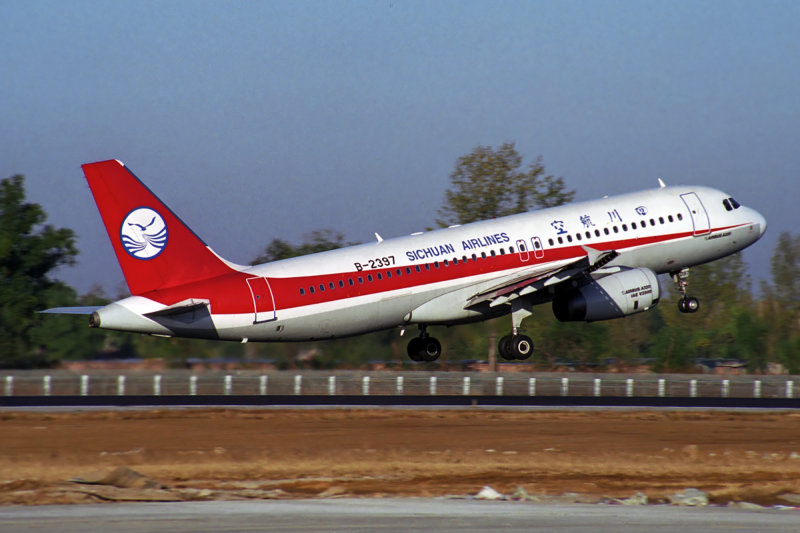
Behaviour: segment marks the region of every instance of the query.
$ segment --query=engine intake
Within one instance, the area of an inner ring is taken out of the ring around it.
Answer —
[[[597,321],[618,318],[645,311],[655,305],[660,297],[660,288],[657,276],[652,270],[644,268],[635,268],[597,279],[583,286],[559,292],[553,300],[553,312],[558,321]]]

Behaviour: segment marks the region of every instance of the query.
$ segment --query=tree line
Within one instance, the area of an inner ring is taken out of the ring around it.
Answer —
[[[756,293],[741,253],[691,269],[690,288],[704,305],[699,313],[688,315],[677,312],[677,293],[668,277],[662,277],[662,302],[647,312],[621,319],[592,323],[563,323],[556,320],[548,306],[539,306],[522,326],[537,343],[533,361],[542,369],[564,366],[591,369],[646,366],[655,371],[694,371],[699,363],[713,364],[723,360],[738,360],[752,372],[765,372],[773,364],[791,373],[800,373],[800,235],[781,233],[771,260],[771,280],[761,282]],[[37,368],[55,366],[61,361],[106,358],[162,358],[178,368],[191,359],[273,360],[278,367],[355,368],[374,362],[409,363],[405,354],[406,340],[395,329],[347,339],[309,343],[246,344],[188,339],[168,339],[88,328],[83,317],[39,314],[40,310],[59,306],[102,305],[112,300],[99,286],[82,295],[52,275],[57,268],[73,265],[78,254],[73,230],[47,224],[44,209],[26,199],[23,175],[0,180],[0,368]],[[563,178],[547,174],[541,155],[526,167],[513,142],[494,148],[480,145],[456,161],[436,224],[442,227],[560,205],[572,200],[576,192],[567,188]],[[439,365],[494,358],[496,338],[510,328],[508,316],[478,324],[434,329],[447,349]],[[256,264],[352,245],[342,232],[326,229],[309,232],[299,244],[274,238],[251,263]]]

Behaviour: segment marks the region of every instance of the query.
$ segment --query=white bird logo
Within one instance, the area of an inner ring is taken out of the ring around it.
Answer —
[[[161,253],[166,246],[168,238],[167,228],[163,219],[155,210],[148,208],[138,208],[131,211],[124,219],[120,231],[121,244],[129,254],[139,259],[152,259]]]

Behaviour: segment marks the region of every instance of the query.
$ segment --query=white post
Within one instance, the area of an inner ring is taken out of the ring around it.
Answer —
[[[627,380],[626,378],[626,396],[631,398],[634,394],[634,381],[632,378],[628,378]]]
[[[561,394],[562,396],[566,396],[568,395],[569,387],[569,378],[562,378],[561,381]]]
[[[497,396],[502,396],[503,394],[503,389],[504,379],[501,375],[496,378],[496,391],[495,391]]]
[[[370,391],[370,377],[368,376],[363,376],[362,381],[362,395],[369,395]]]
[[[695,379],[691,379],[689,384],[690,386],[690,397],[696,397],[697,395],[697,380]]]
[[[89,392],[89,376],[87,375],[82,375],[80,381],[80,395],[83,396],[87,396]]]
[[[534,377],[530,377],[532,378],[529,378],[528,388],[529,396],[536,396],[536,378]]]
[[[429,387],[429,391],[430,395],[436,395],[437,383],[437,377],[435,376],[431,376],[430,379]]]
[[[786,384],[786,397],[789,398],[793,398],[793,385],[794,385],[793,381],[787,379]]]
[[[301,393],[302,381],[302,375],[295,375],[294,378],[294,394],[296,395],[300,395]]]
[[[119,375],[117,379],[117,396],[121,396],[125,395],[125,388],[126,376],[124,375]]]
[[[50,375],[47,375],[43,377],[43,395],[46,396],[50,396],[51,394],[51,385],[52,379]]]
[[[665,396],[666,388],[666,381],[663,377],[658,380],[658,395],[659,397],[663,397]]]
[[[198,376],[195,375],[191,375],[189,381],[189,393],[192,397],[197,395],[197,388]]]
[[[225,375],[224,380],[224,394],[227,395],[231,395],[232,393],[232,376],[230,375]]]
[[[329,395],[335,395],[336,393],[336,377],[334,376],[329,376],[328,381],[328,391]]]
[[[466,396],[471,394],[470,393],[471,383],[471,379],[469,376],[465,376],[463,379],[462,394]]]
[[[153,382],[153,395],[156,396],[160,396],[161,394],[161,386],[162,376],[160,375],[154,375]]]
[[[13,396],[14,382],[14,377],[12,376],[6,376],[5,381],[5,395],[8,396]]]
[[[268,376],[266,375],[261,375],[259,381],[259,394],[262,395],[266,395],[267,393],[268,380]]]
[[[730,380],[726,379],[722,380],[722,389],[721,391],[722,397],[727,397],[729,396],[730,388]]]
[[[756,398],[760,398],[761,396],[761,380],[755,380],[753,383],[753,397]]]
[[[396,394],[399,395],[403,395],[404,391],[404,377],[399,375],[396,379]]]
[[[594,383],[593,394],[596,398],[597,397],[601,396],[601,379],[599,378],[594,378]]]

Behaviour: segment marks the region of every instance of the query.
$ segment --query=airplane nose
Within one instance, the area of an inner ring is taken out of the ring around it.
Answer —
[[[757,211],[753,210],[753,223],[758,226],[759,234],[759,238],[764,234],[767,228],[767,222],[764,216]]]

